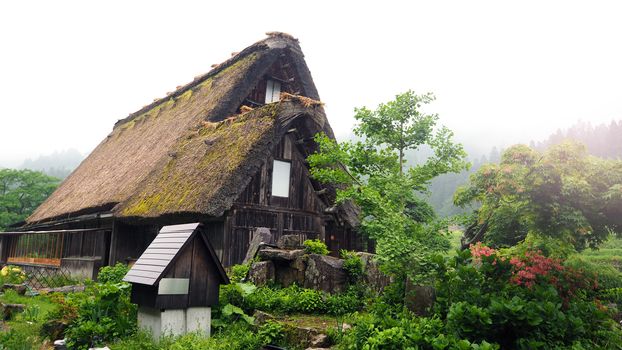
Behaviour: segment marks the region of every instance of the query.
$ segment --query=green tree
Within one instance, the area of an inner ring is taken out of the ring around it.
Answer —
[[[475,203],[482,204],[472,217],[463,237],[463,249],[480,240],[494,246],[512,246],[525,239],[528,234],[557,239],[579,250],[589,247],[595,247],[606,239],[611,232],[619,232],[622,227],[622,160],[607,160],[589,156],[584,146],[578,143],[566,142],[550,148],[542,153],[523,145],[513,146],[504,152],[499,164],[487,164],[470,177],[470,183],[457,191],[454,198],[456,204],[463,206]]]
[[[362,140],[339,143],[320,133],[315,138],[320,150],[308,158],[312,176],[322,182],[334,184],[338,189],[336,203],[352,200],[361,208],[361,218],[360,231],[376,241],[376,249],[388,272],[402,275],[407,272],[418,275],[425,271],[431,253],[448,247],[447,238],[439,232],[442,225],[433,222],[434,215],[429,205],[420,199],[420,195],[434,177],[447,172],[458,172],[468,167],[462,146],[452,141],[453,133],[445,127],[437,127],[438,115],[424,113],[421,107],[435,100],[432,94],[418,95],[411,91],[396,96],[395,100],[380,105],[373,111],[366,108],[357,108],[355,116],[358,123],[353,132]],[[427,146],[434,153],[420,165],[409,165],[404,158],[405,151],[420,149]]]
[[[0,169],[0,231],[5,229],[9,225],[23,220],[29,216],[57,187],[60,180],[37,171],[27,170]]]

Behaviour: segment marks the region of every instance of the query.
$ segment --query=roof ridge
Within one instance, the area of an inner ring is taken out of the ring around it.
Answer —
[[[226,60],[222,62],[206,73],[196,77],[190,82],[175,89],[176,90],[164,97],[155,99],[154,101],[138,110],[129,114],[126,118],[120,119],[113,125],[113,130],[122,125],[147,112],[160,104],[165,102],[170,99],[174,99],[219,73],[244,57],[265,48],[283,48],[288,47],[296,51],[297,53],[302,54],[302,50],[300,48],[298,39],[286,33],[280,32],[267,32],[268,38],[263,39],[247,47]]]

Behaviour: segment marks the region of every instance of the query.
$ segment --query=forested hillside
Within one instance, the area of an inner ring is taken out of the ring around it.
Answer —
[[[565,130],[559,129],[543,141],[529,141],[531,147],[541,151],[564,140],[571,139],[586,144],[589,154],[604,158],[622,158],[622,120],[594,126],[588,122],[579,122]],[[439,216],[443,217],[465,212],[467,210],[454,206],[453,201],[453,195],[458,187],[467,183],[470,175],[474,173],[484,164],[492,162],[498,162],[500,158],[500,151],[495,146],[488,155],[469,154],[472,165],[470,169],[457,174],[444,174],[434,179],[428,187],[428,200]]]
[[[618,158],[622,157],[622,120],[617,121],[613,120],[608,124],[601,124],[594,126],[588,122],[579,122],[566,130],[558,130],[545,141],[532,143],[533,148],[541,150],[551,145],[557,144],[566,139],[572,139],[580,142],[586,145],[590,154],[603,158]]]

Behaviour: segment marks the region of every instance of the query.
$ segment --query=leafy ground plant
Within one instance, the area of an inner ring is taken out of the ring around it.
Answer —
[[[325,243],[319,240],[320,239],[316,239],[314,240],[305,240],[303,243],[304,248],[306,253],[311,254],[328,255],[329,251]]]

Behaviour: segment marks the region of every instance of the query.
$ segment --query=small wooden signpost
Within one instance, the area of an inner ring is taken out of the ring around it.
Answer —
[[[209,335],[211,323],[211,306],[218,304],[219,286],[229,282],[223,267],[203,231],[200,223],[164,226],[153,241],[136,262],[123,280],[132,283],[132,302],[138,304],[138,319],[139,327],[150,331],[155,339],[165,334],[180,335],[188,332],[199,331]]]

